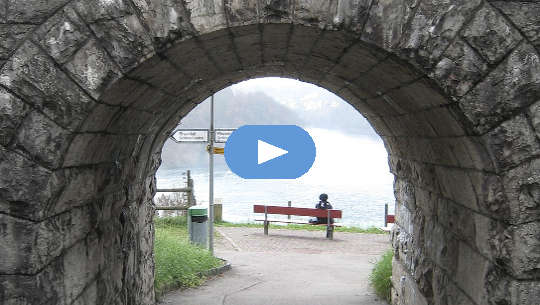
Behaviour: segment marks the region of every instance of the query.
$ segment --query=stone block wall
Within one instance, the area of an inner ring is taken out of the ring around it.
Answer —
[[[290,77],[317,84],[341,96],[368,119],[384,141],[395,182],[397,225],[392,237],[395,250],[393,304],[537,305],[540,298],[540,162],[540,110],[539,5],[534,1],[345,0],[333,1],[282,0],[278,1],[76,0],[28,1],[0,0],[0,246],[0,299],[3,304],[153,304],[153,198],[162,145],[179,120],[213,92],[239,81],[260,76]]]

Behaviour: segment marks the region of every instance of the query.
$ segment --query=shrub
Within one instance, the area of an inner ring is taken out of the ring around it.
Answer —
[[[182,287],[191,287],[200,285],[204,280],[203,272],[222,265],[222,261],[214,257],[205,249],[195,246],[188,241],[188,237],[186,223],[186,217],[165,217],[163,218],[154,218],[155,228],[154,258],[155,260],[155,286],[156,298],[159,299],[165,292]]]
[[[172,227],[186,230],[186,235],[187,233],[187,216],[178,216],[174,217],[154,217],[154,223],[156,228],[161,228]]]
[[[374,267],[370,276],[370,282],[378,296],[383,299],[390,303],[391,299],[391,286],[392,266],[393,250],[389,250],[384,253],[380,260],[378,260]]]

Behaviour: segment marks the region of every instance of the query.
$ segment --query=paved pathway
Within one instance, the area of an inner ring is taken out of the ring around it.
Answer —
[[[203,286],[197,288],[177,291],[167,294],[161,304],[174,305],[222,305],[226,304],[239,305],[308,305],[328,304],[345,305],[349,304],[362,305],[385,305],[374,294],[368,283],[368,277],[374,262],[384,251],[390,247],[388,235],[379,235],[335,232],[335,240],[326,240],[324,231],[270,230],[270,236],[264,236],[260,228],[227,228],[219,227],[218,230],[223,237],[218,239],[216,245],[216,255],[227,259],[233,265],[231,270],[206,282]]]

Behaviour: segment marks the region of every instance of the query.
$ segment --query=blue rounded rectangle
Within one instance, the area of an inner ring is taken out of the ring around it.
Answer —
[[[228,138],[225,147],[225,160],[232,172],[245,179],[295,179],[308,172],[315,160],[316,152],[315,144],[308,132],[296,125],[244,125],[233,132]]]

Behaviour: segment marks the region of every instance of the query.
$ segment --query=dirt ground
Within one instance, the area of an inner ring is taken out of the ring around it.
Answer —
[[[161,304],[174,305],[222,305],[226,304],[241,305],[271,304],[276,305],[334,304],[339,305],[344,304],[383,305],[387,303],[378,299],[368,283],[368,278],[374,263],[390,246],[389,235],[335,232],[333,240],[326,240],[324,231],[312,231],[277,229],[270,229],[269,237],[264,235],[262,228],[244,228],[218,227],[217,230],[221,236],[216,239],[215,251],[216,255],[229,261],[233,268],[229,271],[208,281],[203,285],[196,288],[171,292],[164,297]]]

